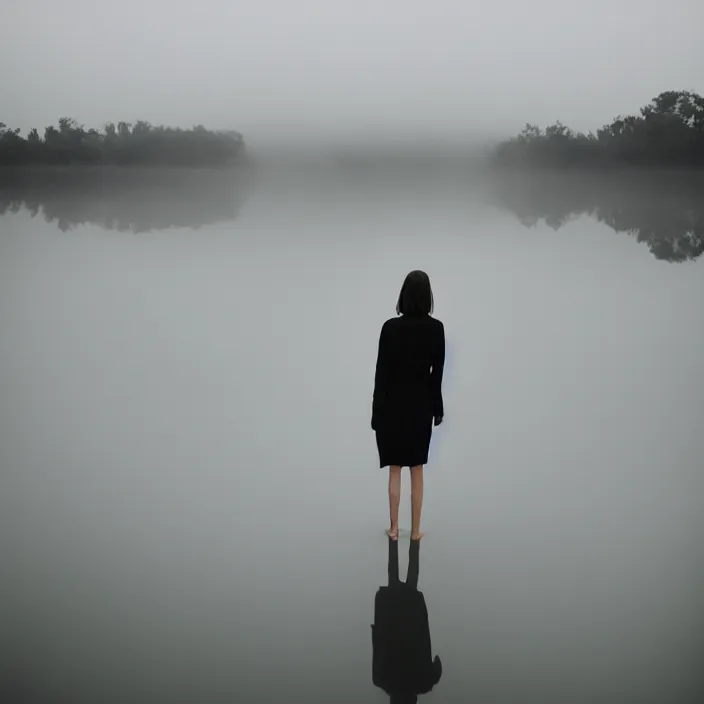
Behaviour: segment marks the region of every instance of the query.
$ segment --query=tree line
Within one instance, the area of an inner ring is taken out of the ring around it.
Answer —
[[[59,120],[57,126],[45,127],[43,137],[36,128],[23,137],[18,129],[11,129],[0,121],[0,165],[9,166],[82,164],[86,165],[219,167],[232,165],[242,160],[246,154],[242,135],[234,131],[211,131],[202,126],[186,129],[156,126],[142,120],[132,124],[127,122],[109,123],[102,130],[86,129],[72,118],[64,117]]]
[[[543,129],[528,123],[520,134],[498,145],[494,154],[494,161],[498,166],[581,167],[653,167],[704,168],[704,97],[689,91],[665,91],[654,98],[635,115],[620,116],[595,132],[583,133],[574,131],[559,122]]]

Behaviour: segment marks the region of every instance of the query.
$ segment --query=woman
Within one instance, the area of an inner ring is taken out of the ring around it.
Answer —
[[[381,330],[376,367],[372,414],[372,428],[375,432],[381,468],[389,466],[389,490],[390,524],[387,534],[392,540],[398,539],[398,518],[402,467],[409,466],[411,471],[412,540],[421,540],[420,522],[423,494],[423,467],[427,462],[433,422],[437,427],[443,420],[442,380],[445,354],[444,325],[432,316],[434,302],[429,277],[424,271],[412,271],[407,276],[401,289],[396,309],[398,317],[387,320]]]

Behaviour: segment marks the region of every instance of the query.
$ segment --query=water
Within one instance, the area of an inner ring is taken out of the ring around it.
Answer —
[[[8,690],[27,686],[29,701],[116,702],[382,702],[389,698],[373,686],[371,631],[375,592],[386,580],[386,473],[379,469],[370,421],[373,370],[380,325],[391,315],[406,271],[422,267],[432,276],[438,316],[446,326],[445,423],[435,432],[426,479],[419,585],[427,601],[433,650],[443,661],[443,676],[426,702],[682,703],[700,701],[703,631],[704,407],[701,356],[704,333],[701,211],[696,188],[674,187],[672,177],[619,186],[585,178],[569,181],[548,175],[492,183],[449,175],[316,170],[310,165],[244,186],[205,176],[160,188],[35,188],[5,193],[0,228],[0,550],[4,577],[0,607],[2,683]],[[407,470],[403,478],[401,527],[409,527]],[[401,535],[401,571],[406,573],[408,536]]]

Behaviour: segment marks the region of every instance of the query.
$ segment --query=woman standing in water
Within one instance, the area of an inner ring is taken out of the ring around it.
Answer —
[[[442,380],[445,356],[445,338],[443,322],[431,317],[434,302],[429,277],[425,272],[416,270],[408,274],[401,289],[396,308],[398,317],[387,320],[381,330],[375,376],[372,415],[372,428],[375,432],[381,468],[389,466],[389,492],[390,526],[386,534],[395,541],[398,537],[398,520],[402,467],[409,466],[411,472],[412,540],[421,540],[420,522],[423,496],[423,467],[427,463],[433,423],[437,427],[443,420]]]

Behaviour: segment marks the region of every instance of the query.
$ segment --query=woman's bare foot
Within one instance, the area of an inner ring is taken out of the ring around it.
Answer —
[[[411,534],[411,540],[414,541],[419,541],[424,537],[424,533],[423,532],[419,532],[416,534]]]
[[[390,528],[385,531],[388,537],[395,541],[398,540],[398,529],[397,527],[395,528]]]

